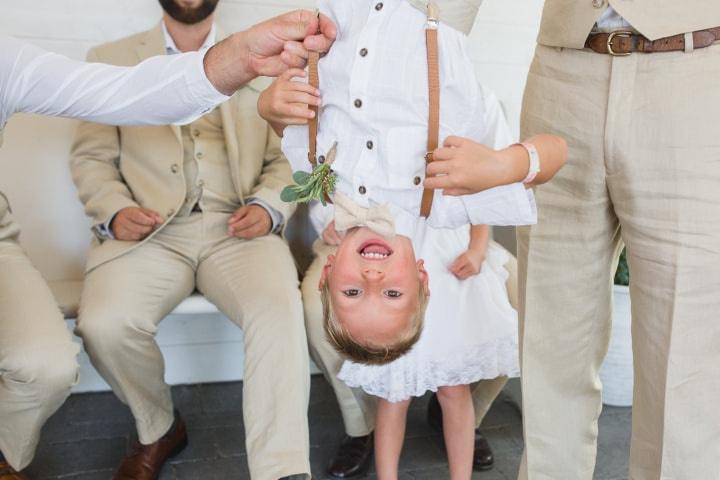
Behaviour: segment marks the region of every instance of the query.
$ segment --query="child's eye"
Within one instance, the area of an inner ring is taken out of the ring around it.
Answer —
[[[360,290],[356,289],[349,289],[341,291],[343,294],[348,297],[355,297],[359,295],[360,294]]]
[[[398,291],[394,290],[386,290],[384,293],[387,297],[392,298],[398,298],[402,296],[402,293]]]

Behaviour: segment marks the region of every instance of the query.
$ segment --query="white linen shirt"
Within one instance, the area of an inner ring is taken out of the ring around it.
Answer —
[[[207,78],[203,65],[204,53],[193,52],[181,55],[151,58],[134,67],[121,67],[75,61],[6,36],[0,36],[0,131],[13,113],[22,112],[74,118],[90,121],[120,125],[135,125],[188,123],[229,98],[217,91]]]
[[[619,30],[626,29],[624,30],[632,29],[632,25],[621,16],[612,7],[608,7],[596,22],[596,31],[605,32],[611,32],[615,30]]]
[[[389,205],[394,215],[398,233],[411,237],[420,218],[428,129],[428,90],[425,36],[426,16],[404,0],[320,0],[320,10],[338,25],[338,37],[331,50],[320,62],[320,86],[323,102],[319,124],[318,155],[326,155],[336,141],[337,153],[333,168],[338,177],[336,188],[362,206]],[[486,121],[486,106],[467,52],[466,36],[442,23],[442,12],[439,43],[441,89],[440,98],[440,143],[451,134],[481,141],[493,126]],[[518,225],[536,223],[536,211],[533,195],[521,182],[462,197],[445,196],[436,190],[429,225],[438,228],[453,228],[467,224]],[[307,126],[285,128],[283,149],[294,170],[310,171]]]

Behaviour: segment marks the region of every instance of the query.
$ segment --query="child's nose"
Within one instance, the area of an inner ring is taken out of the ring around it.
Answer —
[[[364,269],[363,272],[364,277],[368,280],[379,280],[383,278],[384,276],[384,272],[380,270],[375,269],[371,269],[367,268],[369,269]]]

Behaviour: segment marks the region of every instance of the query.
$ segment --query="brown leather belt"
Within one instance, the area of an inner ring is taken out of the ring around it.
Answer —
[[[688,39],[692,35],[693,46],[686,45],[686,34],[680,34],[655,40],[654,41],[632,31],[620,30],[607,33],[598,33],[590,34],[586,40],[585,47],[590,49],[597,53],[608,54],[615,56],[626,56],[634,52],[649,53],[692,50],[707,47],[720,40],[720,27],[697,31],[687,35]]]

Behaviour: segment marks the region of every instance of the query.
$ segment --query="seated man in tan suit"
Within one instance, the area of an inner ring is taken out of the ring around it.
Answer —
[[[294,262],[286,243],[279,234],[293,209],[280,200],[279,192],[290,180],[290,168],[279,148],[279,140],[256,112],[258,86],[248,85],[215,110],[187,126],[139,127],[111,127],[87,123],[80,125],[71,157],[72,174],[97,236],[88,258],[87,272],[77,329],[96,368],[131,410],[136,420],[139,442],[117,470],[115,479],[155,479],[166,459],[188,443],[184,423],[173,409],[169,386],[164,382],[163,358],[154,337],[160,321],[196,288],[244,330],[245,356],[243,408],[250,470],[253,479],[275,480],[289,476],[309,477],[307,409],[309,374],[302,305]],[[197,0],[193,7],[180,6],[179,0],[161,0],[165,13],[162,23],[150,31],[95,48],[88,59],[131,66],[152,55],[209,48],[219,38],[212,16],[217,0]]]

